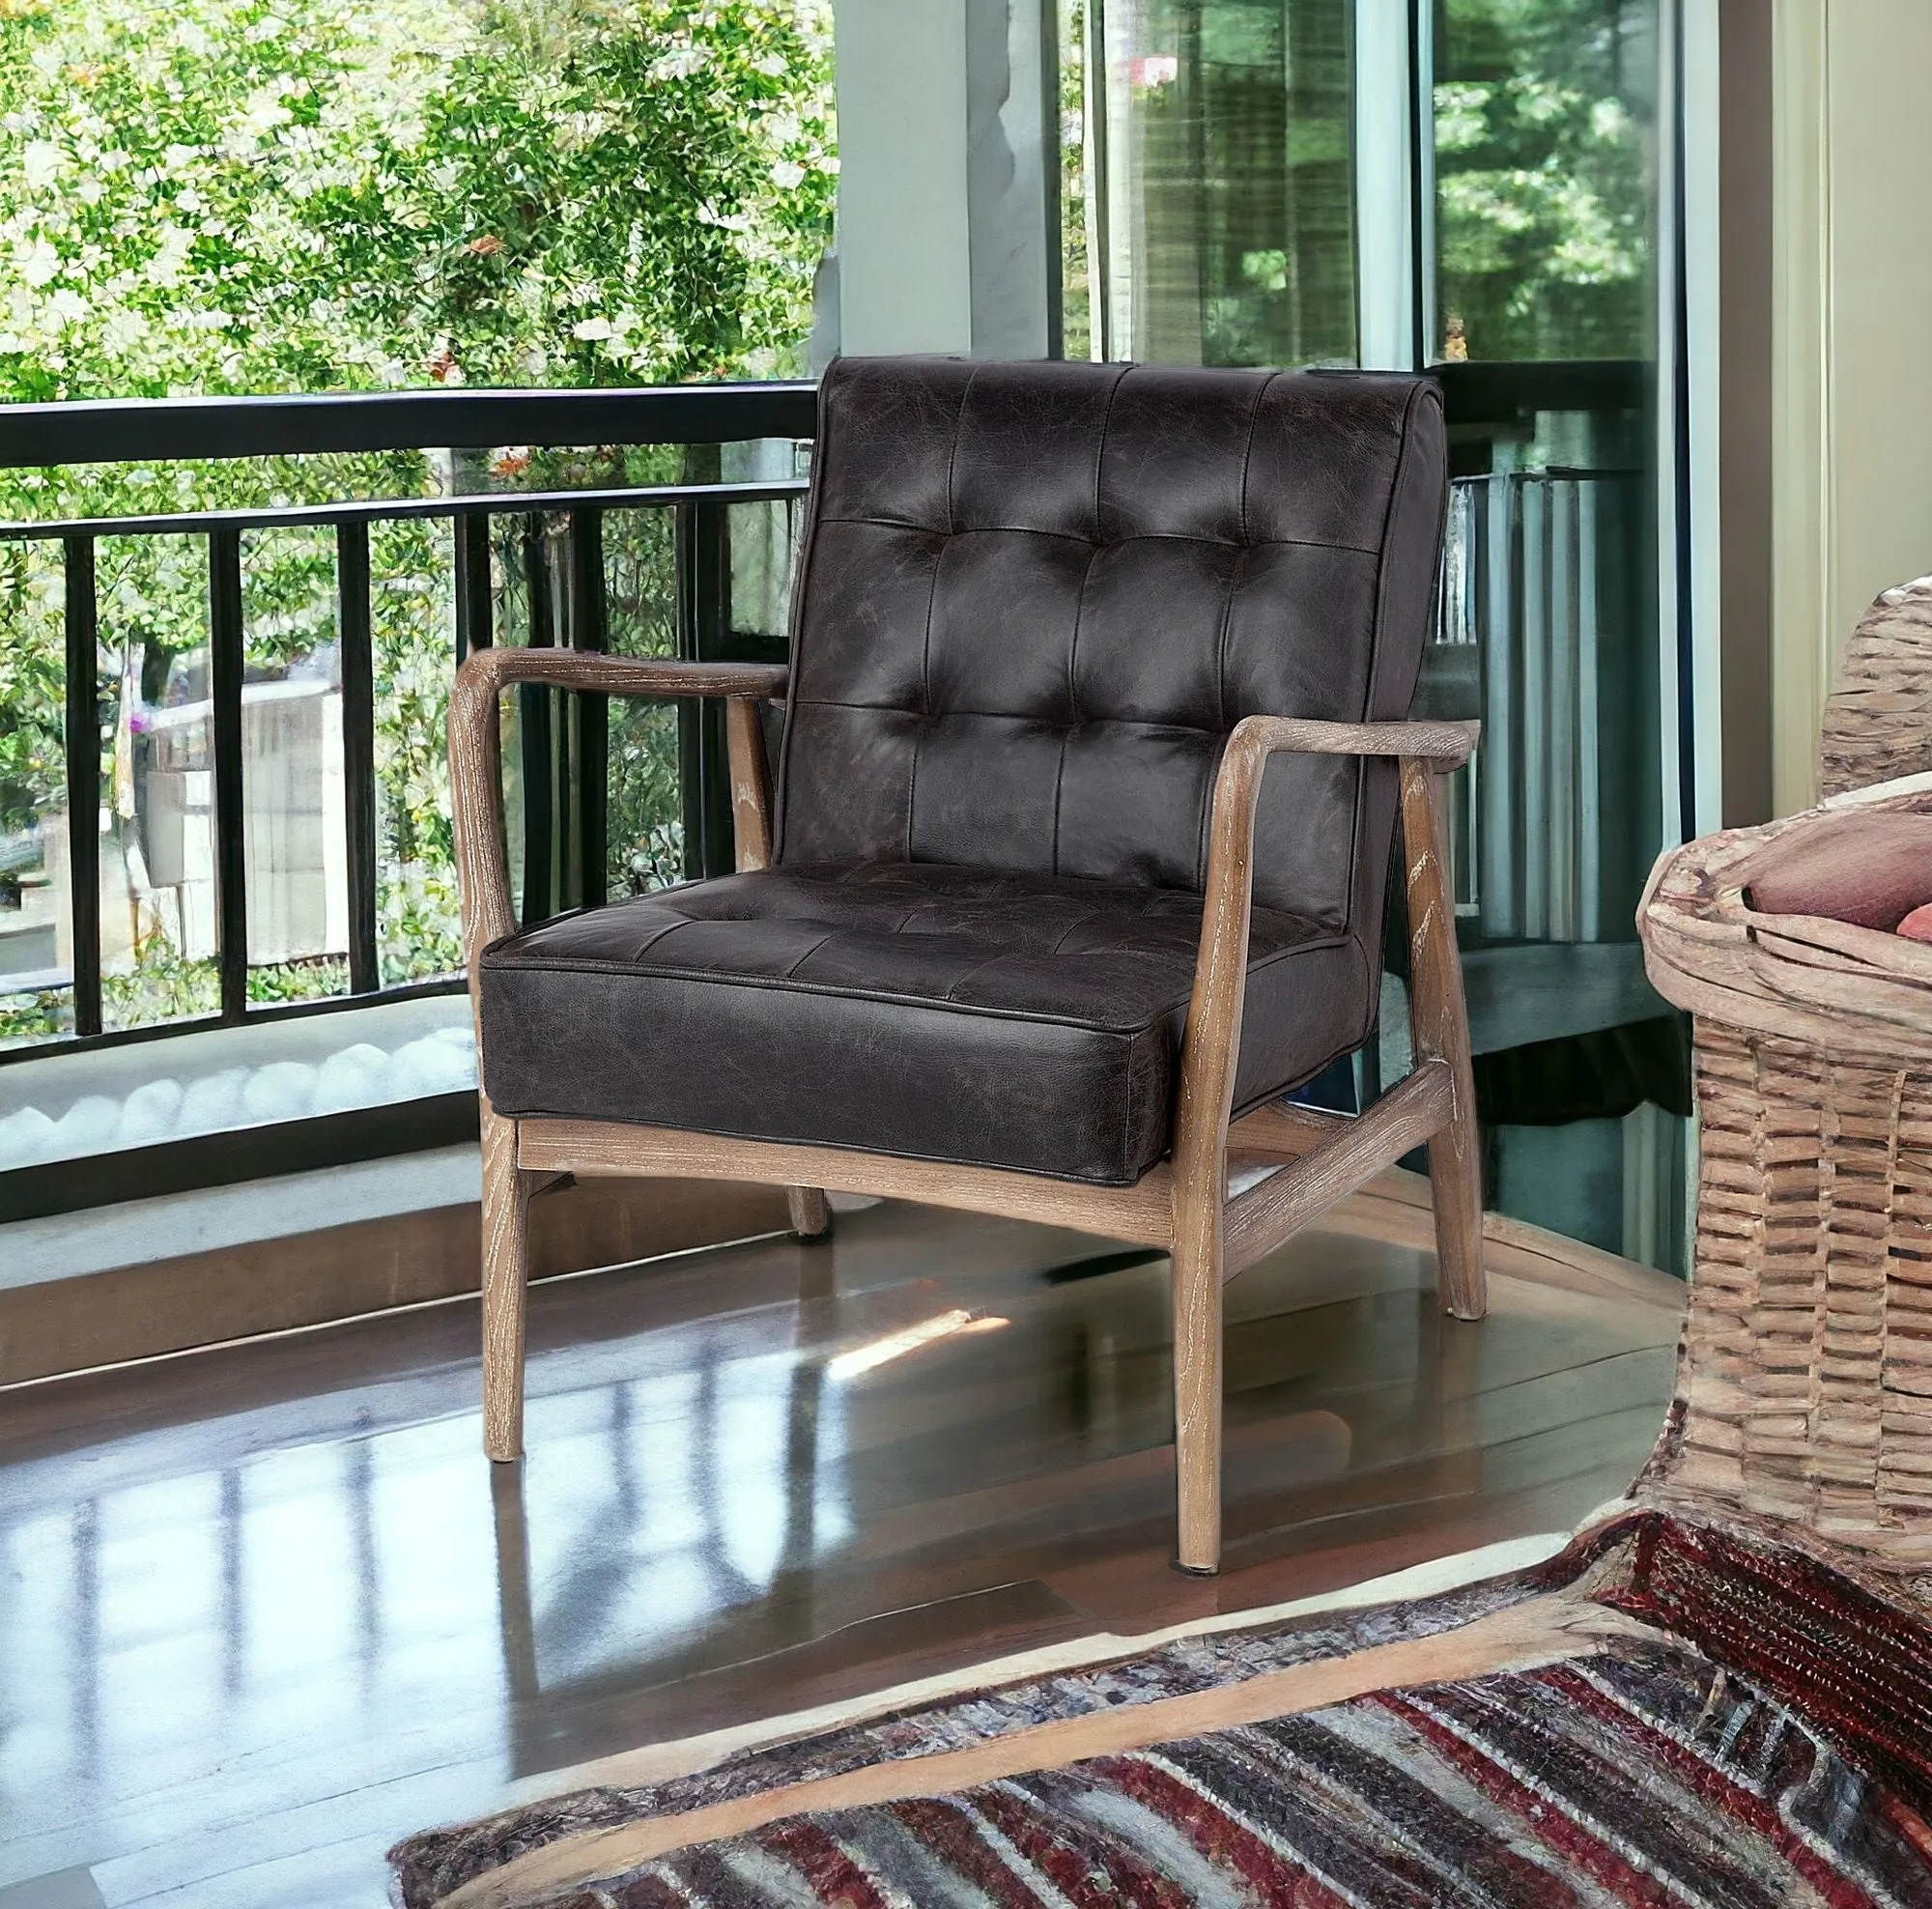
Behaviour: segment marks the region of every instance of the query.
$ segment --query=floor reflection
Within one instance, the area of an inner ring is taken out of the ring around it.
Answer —
[[[301,1347],[217,1353],[144,1380],[144,1410],[116,1416],[106,1390],[0,1400],[0,1423],[33,1428],[0,1473],[0,1883],[89,1863],[118,1904],[211,1862],[246,1874],[295,1833],[378,1839],[489,1802],[504,1777],[526,1774],[884,1674],[868,1665],[935,1662],[1122,1622],[1114,1603],[1166,1594],[1171,1489],[1166,1265],[1038,1229],[887,1208],[846,1217],[830,1248],[773,1242],[552,1288],[534,1301],[527,1459],[493,1468],[479,1456],[471,1314],[455,1309]],[[1230,1295],[1230,1533],[1256,1557],[1317,1550],[1415,1504],[1454,1507],[1555,1493],[1512,1517],[1548,1529],[1566,1491],[1580,1514],[1641,1455],[1667,1389],[1671,1320],[1630,1305],[1506,1304],[1480,1329],[1442,1321],[1421,1254],[1339,1236],[1317,1236]],[[955,1315],[1009,1325],[911,1336]]]

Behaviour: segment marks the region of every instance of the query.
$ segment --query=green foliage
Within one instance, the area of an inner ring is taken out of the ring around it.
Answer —
[[[426,384],[587,385],[782,375],[798,366],[834,195],[828,0],[6,0],[0,3],[0,401],[391,387]],[[458,956],[442,727],[452,655],[447,527],[378,525],[372,537],[384,979],[449,972]],[[492,465],[425,453],[0,473],[0,520],[140,513],[659,476],[664,453],[622,448],[554,457],[511,447]],[[197,538],[104,541],[99,554],[102,788],[126,819],[129,739],[118,706],[126,683],[153,701],[191,698],[205,643],[206,555]],[[0,839],[62,805],[63,601],[58,548],[0,542]],[[326,532],[251,535],[244,550],[250,674],[272,676],[326,656],[333,636],[333,556]],[[657,531],[613,519],[611,576],[658,567]],[[665,772],[627,764],[639,840],[662,824]]]
[[[103,1023],[109,1029],[143,1027],[168,1020],[216,1014],[220,1007],[219,966],[213,960],[184,957],[164,936],[157,936],[141,949],[139,961],[130,972],[102,976]],[[327,957],[311,960],[254,966],[248,971],[248,1000],[255,1004],[278,1004],[342,995],[348,991],[347,962]],[[65,994],[58,990],[39,990],[21,994],[0,994],[0,1044],[52,1037],[67,1029]]]
[[[1649,351],[1650,210],[1646,127],[1654,111],[1645,77],[1654,62],[1655,0],[1446,0],[1442,64],[1435,92],[1440,293],[1449,354],[1490,358],[1638,356]]]
[[[30,826],[40,801],[62,784],[64,777],[64,651],[59,639],[59,584],[44,563],[36,563],[28,545],[0,543],[0,837]],[[39,639],[22,641],[30,629]]]
[[[780,370],[796,353],[831,204],[825,30],[815,12],[784,0],[7,0],[0,7],[0,154],[14,188],[0,227],[0,393],[14,399],[401,385],[430,378],[529,384],[661,381]]]

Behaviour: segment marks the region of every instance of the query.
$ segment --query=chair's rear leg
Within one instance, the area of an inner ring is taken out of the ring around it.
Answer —
[[[1451,1124],[1430,1141],[1428,1151],[1441,1296],[1445,1309],[1460,1320],[1481,1319],[1487,1310],[1487,1283],[1482,1255],[1482,1204],[1480,1153],[1471,1084],[1464,1077],[1457,1083],[1458,1109]]]
[[[1223,1311],[1220,1212],[1217,1199],[1213,1211],[1180,1227],[1172,1261],[1173,1344],[1179,1537],[1177,1568],[1191,1575],[1209,1576],[1219,1571],[1221,1545]]]
[[[1403,805],[1410,945],[1410,1006],[1415,1053],[1445,1060],[1453,1074],[1454,1109],[1449,1124],[1430,1140],[1428,1153],[1438,1258],[1439,1293],[1446,1310],[1459,1319],[1481,1319],[1488,1308],[1483,1260],[1481,1158],[1466,1006],[1444,855],[1440,782],[1425,764],[1410,758],[1403,762]]]
[[[823,1190],[815,1187],[794,1186],[787,1189],[788,1213],[792,1230],[803,1239],[815,1240],[829,1236],[832,1226],[832,1216],[828,1198]]]
[[[497,1116],[485,1101],[482,1110],[482,1280],[484,1447],[490,1460],[508,1463],[522,1456],[525,1373],[525,1323],[527,1281],[527,1207],[530,1178],[516,1166],[516,1122]]]

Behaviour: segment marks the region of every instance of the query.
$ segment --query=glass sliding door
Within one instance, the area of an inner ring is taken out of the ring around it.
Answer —
[[[1633,921],[1647,869],[1681,819],[1673,747],[1680,704],[1669,525],[1677,487],[1671,239],[1673,0],[1061,0],[1062,202],[1067,351],[1098,358],[1238,365],[1432,369],[1443,385],[1451,430],[1452,498],[1441,608],[1423,669],[1417,714],[1483,720],[1482,748],[1455,784],[1452,841],[1492,1206],[1643,1261],[1681,1264],[1689,1099],[1684,1029],[1645,982]],[[1390,936],[1381,1042],[1357,1067],[1358,1094],[1371,1095],[1407,1068],[1401,935]]]
[[[1678,690],[1662,638],[1669,580],[1661,569],[1659,530],[1677,472],[1657,399],[1671,384],[1660,353],[1665,268],[1664,0],[1435,0],[1428,156],[1434,175],[1433,258],[1424,261],[1425,318],[1453,417],[1450,556],[1439,637],[1473,661],[1484,742],[1463,790],[1468,817],[1459,887],[1492,1205],[1627,1255],[1674,1268],[1682,1258],[1689,1069],[1681,1022],[1646,984],[1634,922],[1645,875],[1678,816],[1666,798],[1667,730]]]

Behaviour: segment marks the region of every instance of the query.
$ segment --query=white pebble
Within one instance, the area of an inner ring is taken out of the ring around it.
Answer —
[[[102,1096],[88,1096],[77,1101],[55,1123],[48,1148],[48,1157],[58,1158],[78,1157],[99,1152],[111,1145],[121,1115],[121,1103]]]
[[[396,1051],[391,1060],[390,1093],[397,1101],[473,1089],[476,1083],[473,1057],[434,1037],[426,1037],[411,1042]]]
[[[369,1042],[362,1042],[331,1055],[322,1063],[318,1072],[312,1111],[320,1115],[383,1103],[389,1098],[388,1078],[389,1055]]]
[[[130,1093],[124,1103],[116,1134],[116,1144],[124,1147],[155,1144],[175,1137],[185,1094],[182,1084],[169,1076],[145,1082]]]
[[[34,1164],[43,1157],[55,1128],[55,1122],[40,1108],[29,1105],[0,1120],[0,1170]]]
[[[318,1074],[315,1068],[296,1062],[271,1063],[251,1072],[242,1090],[242,1102],[244,1115],[250,1123],[263,1124],[298,1119],[310,1112]]]
[[[244,1069],[231,1068],[189,1082],[178,1117],[178,1131],[184,1135],[224,1130],[242,1124],[242,1089],[246,1076]]]

